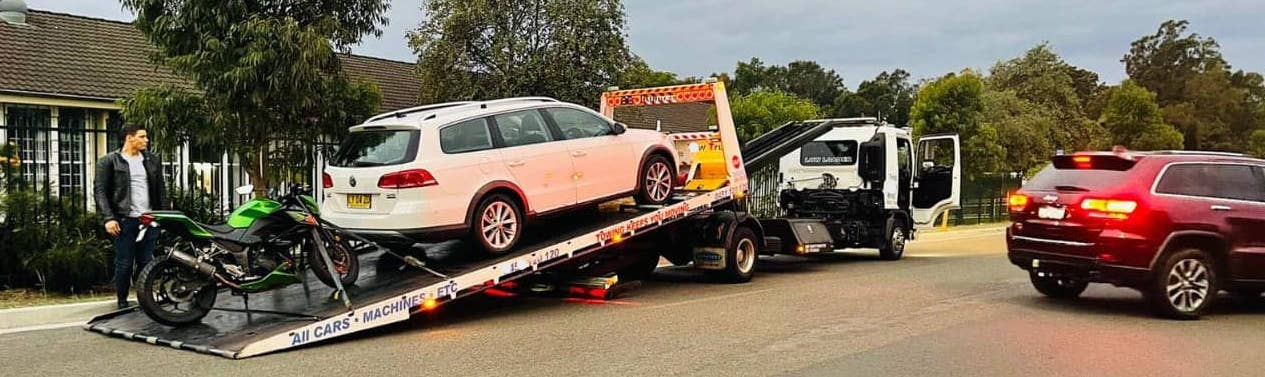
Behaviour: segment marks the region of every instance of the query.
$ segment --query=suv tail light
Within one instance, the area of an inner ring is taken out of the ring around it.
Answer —
[[[333,182],[332,177],[328,173],[322,172],[322,182],[323,188],[324,188],[328,189],[333,187]]]
[[[1021,211],[1027,208],[1029,201],[1029,197],[1023,194],[1019,194],[1011,194],[1008,199],[1009,208],[1013,211]]]
[[[1090,217],[1118,219],[1125,219],[1137,209],[1138,205],[1136,201],[1127,200],[1105,199],[1084,199],[1081,204],[1081,208],[1087,211]]]
[[[406,188],[413,188],[431,186],[436,186],[438,183],[431,173],[423,169],[413,169],[386,174],[381,177],[378,182],[378,187],[383,188],[401,189]]]

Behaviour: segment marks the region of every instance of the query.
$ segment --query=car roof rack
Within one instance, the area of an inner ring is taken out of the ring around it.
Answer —
[[[503,105],[521,103],[556,102],[560,101],[547,97],[516,97],[486,101],[462,101],[434,104],[408,108],[382,114],[369,118],[366,123],[392,117],[401,118],[411,114],[422,112],[451,108],[458,108],[472,106],[478,106],[483,109],[487,109],[489,105]],[[433,118],[433,116],[426,118],[428,119]]]
[[[392,117],[399,118],[414,113],[463,105],[473,103],[472,101],[460,101],[456,102],[450,102],[413,107],[382,114],[369,118],[365,123]]]
[[[1242,153],[1228,152],[1206,151],[1173,150],[1162,150],[1158,151],[1144,151],[1134,152],[1137,153],[1147,155],[1189,155],[1212,156],[1237,157],[1250,157],[1247,155]]]

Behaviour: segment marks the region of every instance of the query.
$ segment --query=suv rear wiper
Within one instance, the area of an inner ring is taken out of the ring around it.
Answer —
[[[353,163],[354,168],[355,167],[368,167],[383,166],[387,164],[376,162],[361,161],[357,161]]]
[[[1064,191],[1083,192],[1087,192],[1092,190],[1078,186],[1064,185],[1058,185],[1054,187],[1056,191]]]

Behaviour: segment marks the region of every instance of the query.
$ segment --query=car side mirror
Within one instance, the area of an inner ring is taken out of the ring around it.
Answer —
[[[611,125],[612,135],[621,135],[627,131],[627,126],[620,122],[616,122]]]
[[[235,188],[235,192],[240,195],[247,195],[253,193],[253,185],[246,185]]]

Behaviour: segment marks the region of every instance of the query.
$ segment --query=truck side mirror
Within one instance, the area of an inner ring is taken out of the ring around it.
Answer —
[[[860,159],[858,173],[863,180],[867,182],[882,183],[886,175],[886,157],[884,141],[881,134],[870,141],[862,143],[859,149]]]

